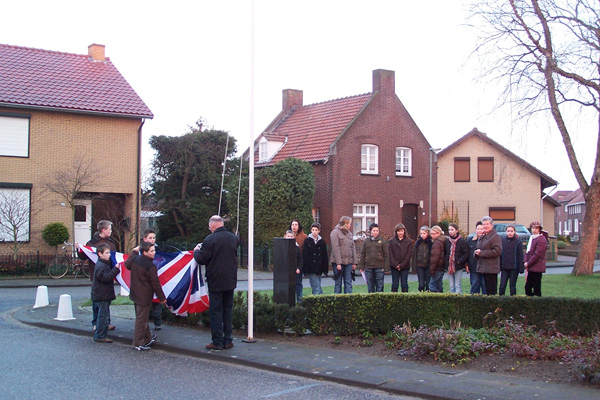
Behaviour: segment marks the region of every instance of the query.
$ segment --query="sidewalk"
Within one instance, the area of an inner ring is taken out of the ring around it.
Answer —
[[[209,330],[163,325],[163,329],[158,332],[158,340],[152,351],[165,351],[203,359],[207,359],[340,383],[347,385],[387,391],[391,393],[431,399],[476,399],[497,400],[512,399],[521,400],[537,398],[548,400],[571,398],[581,400],[597,400],[600,395],[600,390],[573,384],[558,384],[519,378],[496,373],[456,370],[439,366],[430,366],[393,357],[369,357],[334,349],[316,348],[259,339],[254,343],[244,343],[240,337],[234,337],[234,348],[223,351],[207,351],[204,346],[211,341]],[[73,307],[74,321],[55,321],[59,305],[55,304],[42,308],[23,307],[14,311],[13,316],[20,322],[42,328],[72,333],[92,338],[91,323],[91,312],[88,307],[80,307],[81,301],[75,301]],[[109,337],[122,345],[122,351],[134,351],[131,347],[134,329],[133,306],[111,306],[111,319],[117,330],[109,332]],[[98,344],[98,346],[115,346],[115,344]]]

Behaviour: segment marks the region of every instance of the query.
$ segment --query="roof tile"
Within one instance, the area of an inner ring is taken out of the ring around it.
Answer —
[[[102,113],[152,118],[153,114],[108,58],[104,61],[94,61],[86,55],[82,55],[0,44],[0,104],[38,108],[54,108],[85,112]]]

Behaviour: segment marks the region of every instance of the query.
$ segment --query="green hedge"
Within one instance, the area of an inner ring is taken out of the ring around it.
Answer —
[[[305,310],[308,328],[315,334],[324,335],[332,333],[339,335],[351,335],[367,332],[387,334],[395,326],[410,322],[415,328],[422,325],[437,326],[458,323],[465,327],[481,328],[486,325],[486,319],[514,319],[542,329],[546,328],[549,322],[555,321],[557,330],[564,333],[576,332],[588,335],[600,330],[600,299],[584,299],[551,297],[499,296],[461,296],[449,294],[417,293],[379,293],[373,294],[331,295],[309,296],[304,298],[302,306]]]

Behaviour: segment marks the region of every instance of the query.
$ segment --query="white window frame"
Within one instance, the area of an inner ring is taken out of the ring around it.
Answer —
[[[371,144],[362,144],[361,147],[361,174],[378,174],[378,146]]]
[[[363,231],[367,231],[371,223],[378,223],[378,204],[353,204],[353,212],[352,227],[353,235],[356,236],[359,232]]]
[[[31,208],[31,188],[0,187],[0,202],[2,202],[6,199],[13,199],[12,210],[5,210],[12,215],[13,222],[19,225],[19,231],[17,239],[18,242],[29,242],[30,238]],[[0,241],[13,242],[12,226],[10,224],[7,226],[0,226]],[[26,206],[27,216],[24,216],[22,211]],[[0,207],[4,206],[0,203]]]
[[[395,165],[396,173],[395,171],[396,176],[412,176],[412,149],[407,147],[396,147]]]
[[[261,140],[259,143],[259,162],[267,161],[268,159],[268,142],[265,140]]]
[[[29,157],[29,148],[30,122],[28,116],[18,117],[0,115],[0,156],[24,157],[25,158]]]
[[[579,233],[579,220],[576,218],[575,217],[573,224],[573,230],[574,228],[573,232],[575,233]]]

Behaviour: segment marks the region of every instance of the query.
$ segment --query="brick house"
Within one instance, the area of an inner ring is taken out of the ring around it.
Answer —
[[[540,220],[545,230],[554,236],[554,209],[558,204],[555,200],[543,193],[543,189],[557,185],[556,181],[475,128],[473,130],[438,153],[438,208],[441,219],[444,214],[458,217],[460,228],[466,233],[475,232],[475,222],[488,214],[497,222],[511,222],[528,226],[531,221]]]
[[[316,189],[313,204],[313,219],[321,223],[324,237],[328,240],[328,234],[343,215],[352,217],[354,234],[366,230],[372,222],[379,223],[382,233],[393,234],[394,225],[402,221],[411,237],[416,237],[419,226],[428,222],[430,170],[430,145],[395,93],[395,72],[386,70],[374,70],[373,75],[373,92],[304,106],[302,90],[283,89],[283,109],[273,121],[257,138],[254,145],[255,168],[264,168],[290,157],[309,161],[314,167]],[[436,198],[435,172],[432,177],[432,199]],[[432,211],[435,216],[435,206]]]
[[[586,209],[584,196],[579,188],[574,191],[558,191],[552,197],[561,205],[555,209],[555,230],[557,235],[569,235],[573,241],[579,241],[581,232],[581,225],[584,218]]]
[[[41,238],[41,230],[48,223],[61,222],[70,228],[70,239],[85,243],[91,236],[99,219],[111,219],[115,225],[113,231],[121,247],[128,246],[138,235],[140,200],[140,164],[142,127],[146,119],[153,118],[153,114],[123,77],[105,54],[105,45],[91,44],[87,54],[82,55],[0,44],[0,190],[4,193],[18,191],[29,200],[29,230],[21,233],[25,251],[50,251],[49,247]],[[62,197],[45,190],[46,183],[54,179],[57,171],[74,171],[75,165],[90,166],[95,175],[95,182],[85,187],[77,198],[75,213],[75,229],[72,223],[72,212]],[[6,244],[0,244],[0,251],[6,251]],[[0,240],[12,240],[5,235]]]

